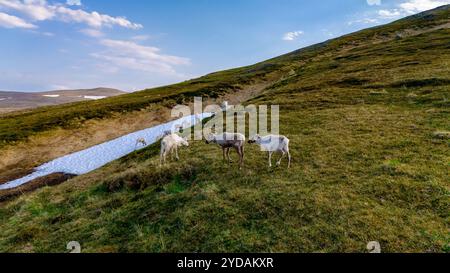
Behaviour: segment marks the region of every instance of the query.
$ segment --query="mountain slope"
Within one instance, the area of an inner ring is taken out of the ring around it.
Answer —
[[[87,120],[110,117],[115,113],[120,113],[138,111],[156,103],[171,106],[175,104],[189,101],[192,96],[202,96],[216,99],[228,93],[234,93],[261,82],[267,84],[289,75],[291,69],[302,66],[309,62],[320,62],[320,58],[325,57],[329,54],[336,54],[364,45],[382,43],[402,36],[406,37],[418,35],[418,33],[431,31],[440,28],[448,28],[448,5],[434,10],[400,20],[391,24],[361,31],[293,52],[255,65],[214,73],[200,78],[169,86],[161,87],[89,103],[78,103],[60,107],[42,108],[22,114],[14,114],[10,116],[0,117],[0,145],[4,145],[12,142],[25,140],[33,135],[60,127],[67,128],[73,125],[73,120]],[[12,126],[12,121],[20,125]]]
[[[56,105],[89,100],[115,96],[125,94],[125,92],[119,90],[107,88],[96,88],[94,89],[68,90],[62,90],[43,92],[35,92],[31,93],[23,92],[16,92],[0,91],[0,113],[4,113],[9,112],[34,108],[45,106]]]
[[[74,178],[58,186],[45,188],[0,205],[0,251],[43,252],[63,252],[68,241],[77,240],[89,252],[364,252],[369,241],[380,241],[383,252],[449,252],[449,233],[449,139],[437,136],[436,131],[450,131],[450,80],[448,70],[450,52],[449,5],[383,26],[352,34],[251,66],[212,74],[202,78],[177,85],[90,103],[102,109],[101,114],[107,116],[107,111],[141,108],[152,100],[167,103],[187,101],[193,93],[218,97],[229,92],[240,92],[255,84],[264,84],[264,89],[245,103],[280,104],[281,133],[289,137],[294,160],[292,169],[286,170],[285,162],[280,168],[268,169],[266,156],[257,147],[247,146],[245,169],[241,171],[234,165],[223,164],[220,149],[194,141],[189,148],[180,151],[182,162],[173,162],[164,168],[159,167],[157,145],[135,153],[87,175]],[[57,107],[48,110],[56,115],[61,110]],[[78,104],[69,111],[83,111]],[[31,115],[43,115],[40,109]],[[17,119],[23,122],[25,117],[18,115]]]

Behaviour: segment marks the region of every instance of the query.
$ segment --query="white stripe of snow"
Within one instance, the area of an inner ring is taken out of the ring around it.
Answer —
[[[84,96],[85,99],[97,100],[107,98],[107,96]]]
[[[45,97],[53,98],[57,98],[61,96],[59,95],[42,95]]]
[[[123,157],[135,151],[136,140],[143,137],[148,144],[152,144],[158,141],[161,136],[167,131],[175,132],[180,126],[185,129],[193,126],[199,121],[212,116],[212,113],[204,113],[198,116],[193,115],[140,131],[129,134],[121,137],[92,147],[81,151],[58,158],[39,167],[31,174],[22,178],[0,185],[0,190],[12,189],[25,184],[37,178],[45,176],[54,173],[64,173],[78,175],[86,174],[103,166],[108,163]]]

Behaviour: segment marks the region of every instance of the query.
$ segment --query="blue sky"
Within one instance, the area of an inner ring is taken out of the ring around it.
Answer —
[[[306,1],[294,0],[87,0],[0,0],[0,90],[29,91],[40,91],[58,89],[91,88],[101,86],[131,91],[178,82],[219,70],[251,64],[295,50],[299,48],[361,29],[390,22],[399,18],[449,3],[450,0],[339,0]]]

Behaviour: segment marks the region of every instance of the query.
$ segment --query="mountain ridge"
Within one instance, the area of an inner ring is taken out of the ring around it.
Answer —
[[[87,101],[91,99],[98,99],[115,96],[126,94],[126,92],[111,88],[98,87],[98,88],[87,89],[59,90],[36,92],[5,91],[0,91],[0,113],[15,112],[13,111],[27,110],[39,107],[71,103],[81,101]]]

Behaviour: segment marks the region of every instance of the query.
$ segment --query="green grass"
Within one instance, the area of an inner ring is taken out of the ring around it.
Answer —
[[[367,30],[249,67],[209,75],[214,78],[230,77],[236,79],[241,75],[253,75],[242,81],[249,85],[253,79],[264,80],[259,71],[271,71],[271,81],[280,76],[262,94],[247,103],[280,104],[281,132],[291,139],[291,149],[294,161],[291,170],[286,170],[286,162],[279,168],[268,168],[266,155],[253,145],[246,148],[246,164],[243,170],[223,162],[220,148],[194,141],[189,148],[180,151],[181,161],[159,168],[158,145],[132,154],[89,174],[77,177],[62,185],[41,189],[0,206],[0,252],[64,252],[67,241],[80,241],[84,252],[365,252],[368,241],[380,241],[383,252],[449,252],[450,204],[449,187],[450,141],[446,138],[435,138],[435,132],[450,132],[449,81],[448,64],[450,60],[449,40],[450,29],[443,29],[378,43],[380,36],[393,35],[404,28],[431,27],[449,15],[447,8],[397,22],[390,25]],[[351,43],[359,46],[342,48]]]

